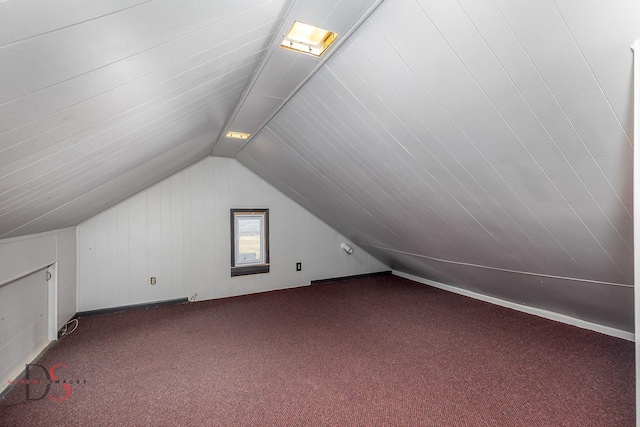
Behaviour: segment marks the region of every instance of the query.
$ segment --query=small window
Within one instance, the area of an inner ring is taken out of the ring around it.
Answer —
[[[269,272],[268,209],[231,209],[231,277],[235,276],[265,273]]]

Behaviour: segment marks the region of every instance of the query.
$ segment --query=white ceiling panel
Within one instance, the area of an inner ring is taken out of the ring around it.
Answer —
[[[554,2],[541,2],[537,8],[526,2],[519,8],[514,8],[511,2],[498,3],[523,49],[531,59],[557,101],[576,129],[585,145],[617,193],[631,195],[631,183],[627,178],[631,170],[632,150],[630,136],[625,131],[613,110],[607,96],[589,64],[586,60],[569,27]],[[616,45],[611,45],[609,49],[627,57],[627,63],[633,57],[628,45],[632,42],[621,43],[625,35],[631,35],[630,26],[626,30]],[[623,2],[626,13],[637,14],[638,10],[637,2]],[[617,141],[625,140],[628,144],[601,144],[606,139]],[[600,9],[590,9],[591,16],[608,16],[599,14]],[[631,211],[630,199],[623,199],[627,210]],[[545,19],[544,29],[535,23],[540,19]],[[573,8],[582,8],[582,5],[575,4]],[[625,69],[631,71],[630,62]],[[629,77],[627,85],[632,83]],[[626,109],[631,108],[628,103]]]
[[[189,35],[96,70],[15,100],[10,103],[0,105],[0,132],[19,127],[37,118],[44,121],[47,126],[63,123],[88,112],[94,111],[132,94],[149,89],[170,79],[212,61],[224,63],[227,55],[237,50],[244,50],[246,55],[254,52],[246,48],[248,43],[260,43],[264,49],[265,37],[277,22],[265,22],[264,15],[268,10],[257,8],[248,11],[238,17],[240,21],[226,20],[220,24]]]
[[[56,5],[61,11],[52,12],[50,20],[45,19],[45,12],[52,8],[42,2],[31,1],[21,5],[5,2],[0,7],[6,14],[1,19],[29,25],[8,25],[2,28],[4,45],[0,46],[0,226],[0,238],[46,230],[62,219],[61,226],[80,221],[144,188],[137,182],[114,186],[108,183],[140,176],[130,171],[144,171],[142,183],[155,183],[186,165],[186,160],[196,162],[209,152],[251,80],[289,7],[287,0],[251,0],[216,2],[193,1],[188,4],[172,0],[128,1],[116,0],[93,5],[65,1]],[[89,193],[97,195],[90,199],[93,204],[70,214],[74,202]],[[177,150],[181,156],[167,156]],[[76,6],[73,11],[61,12]]]
[[[151,1],[147,0],[115,0],[105,1],[94,4],[80,0],[62,0],[54,2],[43,0],[22,0],[20,1],[7,1],[0,3],[0,28],[4,28],[0,35],[0,46],[15,43],[50,32],[91,20],[97,19],[103,16],[116,13]]]
[[[176,146],[156,157],[151,158],[140,166],[125,164],[121,174],[106,182],[94,181],[81,181],[67,187],[66,191],[55,197],[46,196],[41,200],[29,206],[23,218],[15,219],[9,224],[14,230],[13,234],[18,235],[32,234],[40,232],[44,229],[48,230],[74,226],[85,220],[87,216],[91,217],[110,207],[127,198],[129,194],[134,194],[156,183],[156,176],[158,170],[166,171],[170,175],[176,173],[198,161],[208,154],[211,147],[196,139],[188,143]],[[105,199],[104,194],[118,195],[117,199]]]
[[[182,37],[234,15],[251,6],[251,0],[243,0],[234,2],[226,2],[219,5],[206,1],[194,1],[189,8],[179,7],[172,1],[158,1],[147,3],[90,21],[81,23],[3,47],[0,51],[0,79],[13,83],[0,86],[0,103],[4,103],[64,81],[114,63]],[[213,19],[202,19],[208,15]]]
[[[621,7],[611,7],[605,2],[594,0],[583,1],[569,0],[557,0],[556,5],[576,44],[602,90],[603,94],[622,125],[630,140],[633,140],[633,120],[632,97],[628,89],[633,77],[632,72],[632,67],[629,62],[631,51],[621,44],[619,40],[633,40],[637,39],[638,16],[640,16],[640,2],[634,1],[624,1]]]
[[[260,59],[260,55],[256,53],[250,62],[244,61],[229,67],[225,67],[201,78],[192,80],[192,86],[187,90],[181,86],[174,88],[166,87],[157,91],[128,98],[114,105],[104,108],[93,114],[84,116],[70,123],[14,145],[3,151],[8,165],[2,168],[3,173],[9,174],[38,161],[49,163],[50,157],[54,155],[63,156],[66,149],[78,150],[77,143],[83,140],[83,151],[89,151],[95,146],[104,147],[106,143],[102,142],[105,138],[111,143],[120,135],[124,135],[143,126],[153,126],[157,122],[178,114],[177,104],[182,109],[194,109],[199,104],[208,104],[228,98],[238,98]],[[100,140],[95,145],[92,140]]]
[[[262,127],[338,47],[379,5],[383,0],[329,0],[320,2],[311,0],[297,0],[284,19],[282,25],[253,81],[224,129],[254,135]],[[336,41],[320,58],[280,48],[280,43],[295,21],[300,21],[338,34]],[[211,155],[233,157],[248,142],[225,137],[226,132],[219,137]],[[268,102],[265,97],[271,98]]]
[[[368,245],[366,249],[377,256],[384,256],[385,253],[392,258],[391,263],[396,263],[394,267],[401,271],[420,276],[429,270],[429,275],[442,283],[446,283],[486,295],[499,298],[534,307],[545,307],[548,311],[561,312],[575,318],[591,322],[594,314],[602,311],[602,298],[618,309],[608,312],[608,324],[612,327],[624,330],[633,322],[633,287],[592,282],[572,281],[551,277],[540,277],[504,271],[487,269],[461,265],[453,265],[406,254],[385,251]],[[512,286],[504,286],[505,282]]]
[[[259,35],[249,32],[246,43],[243,39],[242,47],[251,48],[250,52],[245,52],[241,49],[234,50],[233,45],[220,45],[208,50],[207,55],[199,55],[199,59],[190,58],[193,64],[183,61],[170,67],[164,68],[155,73],[119,86],[81,102],[69,106],[32,122],[3,133],[1,139],[2,149],[14,148],[20,145],[29,145],[32,150],[66,135],[74,135],[95,125],[136,109],[140,109],[162,97],[167,98],[169,93],[183,91],[195,81],[211,80],[226,73],[233,73],[240,67],[245,68],[260,59],[263,52],[260,48],[264,42]],[[28,109],[31,105],[24,105]],[[35,142],[40,139],[44,142]]]
[[[602,298],[602,292],[630,288],[633,274],[631,195],[630,92],[631,42],[640,35],[640,30],[629,18],[638,7],[633,1],[617,3],[609,14],[602,6],[566,1],[506,1],[386,0],[236,157],[347,236],[402,270],[520,303],[531,304],[631,330],[630,312],[617,313],[620,297]],[[607,34],[601,37],[587,28],[600,28]]]

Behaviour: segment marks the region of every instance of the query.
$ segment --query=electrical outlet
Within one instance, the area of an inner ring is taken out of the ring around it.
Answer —
[[[302,264],[301,262],[297,262],[296,265],[296,271],[302,271]]]
[[[156,277],[151,277],[150,281],[151,285],[155,285],[156,283]]]

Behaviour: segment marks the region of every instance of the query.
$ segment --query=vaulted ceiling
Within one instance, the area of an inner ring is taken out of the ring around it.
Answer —
[[[73,226],[210,154],[233,157],[394,269],[475,291],[627,330],[633,329],[632,172],[632,45],[640,35],[640,6],[636,0],[609,2],[590,0],[329,0],[232,0],[214,1],[140,0],[80,1],[0,1],[0,237],[10,237]],[[279,40],[295,18],[339,32],[338,45],[321,59],[278,49]],[[255,134],[248,142],[224,138],[228,129]]]
[[[194,0],[187,2],[175,0],[114,0],[89,3],[81,0],[65,0],[53,3],[45,0],[0,2],[0,237],[23,235],[62,227],[73,226],[158,181],[211,154],[217,144],[220,151],[236,150],[233,145],[218,143],[229,125],[259,128],[319,63],[313,58],[277,49],[282,33],[290,27],[293,17],[329,25],[345,35],[369,8],[371,0],[292,1],[288,0]]]

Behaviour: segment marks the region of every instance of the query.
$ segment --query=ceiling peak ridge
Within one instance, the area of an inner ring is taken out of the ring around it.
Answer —
[[[264,119],[251,129],[232,128],[236,119],[252,93],[274,53],[279,50],[281,41],[296,19],[296,15],[304,3],[311,0],[293,0],[278,31],[277,31],[263,60],[257,69],[249,84],[214,145],[211,155],[215,156],[220,154],[220,148],[225,140],[228,131],[246,132],[252,135],[246,140],[242,140],[242,144],[229,149],[223,156],[235,158],[244,148],[269,122],[308,81],[350,37],[378,8],[385,0],[373,0],[368,5],[348,26],[343,32],[339,32],[339,36],[330,48],[319,58],[308,58],[316,64],[302,77],[294,88],[286,95],[278,105],[263,114]]]

